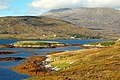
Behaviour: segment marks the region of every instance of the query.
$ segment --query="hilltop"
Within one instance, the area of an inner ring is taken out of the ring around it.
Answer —
[[[73,24],[69,22],[57,19],[43,17],[27,16],[17,16],[15,17],[9,16],[7,17],[0,17],[0,38],[7,39],[69,39],[74,35],[82,35],[82,37],[80,36],[79,38],[100,38],[97,36],[101,36],[97,34],[99,34],[99,33],[88,29],[77,27]]]
[[[62,8],[60,9],[54,9],[45,13],[42,15],[40,16],[44,16],[46,17],[59,19],[67,21],[72,23],[78,26],[90,29],[96,31],[100,32],[101,34],[105,35],[110,38],[117,38],[117,40],[120,36],[120,10],[118,10],[110,8]]]

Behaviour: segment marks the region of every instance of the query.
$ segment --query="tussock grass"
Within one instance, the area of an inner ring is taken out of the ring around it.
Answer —
[[[93,49],[81,50],[75,51],[63,52],[55,54],[52,54],[49,58],[53,61],[50,64],[53,66],[60,68],[61,68],[61,70],[50,74],[48,74],[45,76],[36,77],[28,79],[29,80],[48,80],[46,79],[53,80],[51,79],[58,80],[120,80],[120,44],[119,40],[115,45],[108,48],[98,49]],[[69,62],[73,62],[72,64],[68,64]]]

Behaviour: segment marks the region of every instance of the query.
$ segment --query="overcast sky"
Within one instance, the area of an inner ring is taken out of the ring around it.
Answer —
[[[31,15],[39,15],[47,11],[52,9],[63,8],[69,8],[84,7],[106,7],[120,9],[120,0],[0,0],[0,16],[16,16]]]

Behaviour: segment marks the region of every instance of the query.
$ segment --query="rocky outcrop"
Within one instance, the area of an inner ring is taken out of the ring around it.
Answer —
[[[41,75],[42,76],[46,74],[47,73],[46,69],[42,63],[43,60],[45,60],[45,57],[35,56],[30,56],[32,57],[28,57],[23,64],[21,64],[13,68],[13,70],[23,74],[28,74],[29,75],[36,76]]]
[[[17,57],[6,57],[4,58],[0,58],[0,61],[14,61],[25,60],[25,58]]]

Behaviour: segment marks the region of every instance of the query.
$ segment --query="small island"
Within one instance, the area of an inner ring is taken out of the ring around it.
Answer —
[[[6,57],[4,58],[0,58],[0,61],[14,61],[25,60],[25,58],[17,57]]]
[[[111,46],[115,44],[117,42],[115,41],[104,41],[102,42],[98,42],[86,44],[83,45],[83,47],[88,48],[106,48]]]
[[[0,50],[0,55],[9,54],[13,54],[18,53],[16,51],[12,50]]]
[[[19,41],[10,45],[14,46],[16,48],[50,48],[63,47],[67,44],[59,42],[49,41]]]

